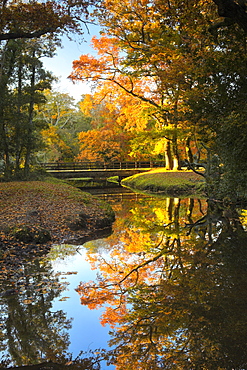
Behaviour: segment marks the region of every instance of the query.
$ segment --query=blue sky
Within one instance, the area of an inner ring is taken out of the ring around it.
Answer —
[[[84,35],[85,41],[81,41],[78,35],[74,37],[73,41],[70,41],[67,37],[63,37],[62,41],[63,47],[57,50],[57,55],[52,58],[43,58],[44,67],[55,75],[59,78],[59,82],[53,85],[55,91],[59,91],[63,93],[67,93],[73,97],[77,101],[79,101],[82,94],[90,93],[90,85],[81,82],[73,83],[67,78],[72,70],[72,62],[77,59],[83,54],[92,54],[95,52],[91,47],[91,39],[94,35],[98,35],[99,28],[95,26],[90,26],[90,33],[89,35],[86,30]]]

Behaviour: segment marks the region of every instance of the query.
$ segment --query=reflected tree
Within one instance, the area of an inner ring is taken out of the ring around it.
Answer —
[[[67,370],[68,368],[72,370],[101,370],[101,361],[105,359],[106,355],[104,350],[99,349],[94,351],[90,350],[86,352],[82,351],[76,359],[72,360],[72,355],[62,356],[59,360],[59,362],[47,361],[37,364],[18,367],[14,367],[2,368],[5,370],[18,370],[16,369],[25,370],[63,370]]]
[[[141,219],[132,210],[132,228],[125,240],[113,250],[110,259],[94,255],[93,262],[99,265],[101,274],[96,282],[82,283],[77,290],[81,297],[81,302],[92,308],[108,304],[102,316],[102,324],[108,323],[112,326],[111,339],[113,362],[118,370],[135,368],[143,370],[170,369],[245,369],[247,362],[246,308],[247,302],[247,278],[246,274],[247,260],[246,246],[247,242],[247,235],[243,220],[235,208],[230,205],[223,205],[209,202],[207,212],[199,218],[197,213],[195,218],[195,202],[176,201],[163,218],[161,210],[153,212],[153,216],[142,214]],[[150,227],[151,223],[157,227],[152,232]],[[146,229],[145,237],[137,238]],[[144,226],[141,230],[142,218]]]
[[[69,336],[67,331],[71,326],[71,320],[67,319],[65,313],[61,311],[52,312],[52,302],[54,298],[59,296],[64,287],[63,285],[59,283],[58,276],[52,276],[51,264],[41,264],[40,259],[36,259],[19,267],[14,273],[10,265],[9,270],[5,271],[5,279],[1,281],[1,296],[0,300],[2,316],[0,325],[1,331],[1,348],[6,351],[7,347],[11,363],[19,366],[21,365],[38,363],[47,359],[54,361],[67,350],[69,343]]]

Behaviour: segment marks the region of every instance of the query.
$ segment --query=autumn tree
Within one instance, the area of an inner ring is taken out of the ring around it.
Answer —
[[[105,86],[93,95],[86,95],[80,104],[80,107],[85,114],[91,118],[92,130],[85,132],[81,132],[79,135],[80,147],[80,153],[78,157],[81,160],[99,160],[108,162],[111,161],[119,161],[128,160],[130,152],[129,142],[133,135],[133,134],[127,127],[131,119],[130,116],[131,109],[134,105],[133,101],[127,96],[117,90],[107,89]],[[138,122],[138,118],[131,120],[134,121]]]
[[[46,147],[38,153],[38,159],[43,162],[62,160],[66,161],[71,160],[73,161],[78,154],[79,148],[78,133],[82,131],[88,131],[91,127],[91,118],[85,115],[80,108],[80,105],[75,103],[74,99],[68,94],[48,90],[44,91],[44,96],[46,100],[45,104],[42,104],[36,109],[37,113],[37,121],[45,127],[41,132]]]
[[[99,49],[99,54],[103,54],[103,50],[104,48],[105,58],[104,56],[97,60],[93,57],[85,56],[81,57],[80,61],[74,63],[74,67],[75,71],[71,74],[71,79],[93,80],[98,82],[102,81],[109,85],[108,90],[121,88],[134,99],[139,99],[144,103],[149,105],[149,115],[152,121],[156,121],[157,125],[160,129],[167,126],[165,118],[167,114],[160,111],[166,111],[164,104],[161,101],[161,96],[156,94],[152,89],[155,85],[155,81],[150,77],[142,78],[141,82],[135,77],[131,76],[131,74],[124,76],[124,71],[121,70],[121,59],[118,55],[120,51],[116,46],[116,40],[104,37],[99,40],[94,39],[93,41],[96,48]],[[165,151],[167,154],[167,167],[169,167],[171,163],[170,144],[170,138],[167,141],[167,147]],[[166,132],[168,138],[169,134],[170,133]],[[131,126],[131,121],[129,121],[129,125]],[[168,131],[171,131],[168,126]],[[134,121],[133,126],[134,128],[135,122]]]
[[[114,2],[105,2],[103,10],[97,13],[99,21],[108,36],[93,41],[100,57],[82,56],[80,60],[74,62],[74,71],[70,77],[77,79],[92,80],[98,83],[105,82],[122,88],[129,94],[149,103],[153,110],[153,114],[167,144],[166,153],[167,168],[179,168],[179,161],[181,154],[181,138],[187,148],[187,159],[194,162],[193,150],[197,160],[203,152],[207,157],[207,182],[214,184],[213,177],[223,170],[230,173],[235,163],[238,179],[231,188],[227,189],[227,181],[223,184],[215,183],[215,189],[221,189],[220,194],[211,194],[211,196],[222,197],[222,193],[234,193],[236,183],[244,183],[241,175],[244,169],[238,168],[238,162],[234,162],[225,149],[231,143],[225,140],[230,133],[224,121],[226,114],[242,115],[238,107],[245,104],[238,92],[243,91],[245,71],[245,36],[241,28],[228,27],[224,30],[219,28],[216,36],[209,27],[218,21],[216,8],[211,1],[185,3],[179,0],[161,2],[156,1],[142,2],[132,2],[126,1],[120,5]],[[234,146],[233,152],[245,153],[242,143],[245,136],[244,123],[241,123],[241,136]],[[218,156],[218,169],[210,162]],[[240,2],[229,1],[229,3],[241,6]],[[142,90],[137,89],[142,81]],[[172,156],[175,161],[176,165],[172,164]],[[237,128],[234,123],[231,129]],[[228,168],[229,161],[233,164]],[[189,146],[194,143],[194,149]],[[212,173],[213,167],[217,172]],[[219,120],[222,124],[218,125]]]
[[[105,10],[98,13],[99,22],[110,37],[103,37],[99,40],[93,39],[93,44],[99,54],[99,58],[83,55],[80,60],[74,62],[74,71],[70,76],[75,79],[89,79],[101,84],[103,80],[111,85],[119,86],[129,94],[149,104],[152,109],[152,115],[156,122],[156,128],[166,145],[165,149],[167,168],[179,168],[180,156],[178,144],[182,137],[180,133],[183,126],[184,115],[186,107],[183,101],[185,93],[192,88],[194,78],[191,70],[196,58],[202,57],[207,52],[207,48],[212,44],[210,34],[206,34],[208,23],[207,16],[203,15],[199,8],[195,7],[191,4],[185,7],[180,1],[160,3],[155,1],[145,2],[130,2],[126,1],[122,5],[105,2]],[[182,15],[180,20],[177,16],[178,8]]]
[[[152,158],[159,159],[163,159],[164,155],[165,139],[164,142],[160,139],[160,131],[158,134],[155,125],[155,120],[152,114],[153,110],[149,103],[132,96],[126,92],[121,87],[115,86],[114,91],[111,85],[103,83],[102,85],[98,86],[97,91],[92,95],[86,95],[81,104],[81,109],[92,118],[92,127],[101,135],[100,131],[105,128],[104,124],[112,122],[114,132],[122,132],[122,137],[116,138],[117,141],[121,140],[120,144],[124,150],[125,159],[132,158],[139,160]],[[140,89],[143,87],[140,83]],[[90,150],[89,145],[87,150]]]

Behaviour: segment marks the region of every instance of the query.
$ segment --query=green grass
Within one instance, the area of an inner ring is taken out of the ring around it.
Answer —
[[[191,195],[197,196],[199,195],[203,195],[204,187],[204,182],[202,176],[198,175],[191,171],[169,171],[162,169],[156,169],[148,172],[137,174],[122,180],[122,185],[129,187],[133,189],[137,189],[142,191],[154,193],[162,193],[173,196],[184,195],[184,196]]]

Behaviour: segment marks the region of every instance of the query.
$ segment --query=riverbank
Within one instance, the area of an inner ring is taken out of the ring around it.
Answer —
[[[30,246],[53,243],[64,243],[77,244],[92,237],[101,230],[109,229],[114,221],[114,213],[109,205],[87,193],[85,193],[74,187],[55,179],[45,181],[5,182],[0,183],[0,205],[1,209],[0,220],[0,238],[2,250],[4,249],[4,245],[21,244],[30,244]]]
[[[164,169],[156,169],[148,172],[137,174],[122,180],[121,183],[124,186],[137,190],[149,193],[159,193],[171,196],[204,196],[205,184],[203,176],[197,174],[192,171],[187,170],[179,171],[168,171]]]

